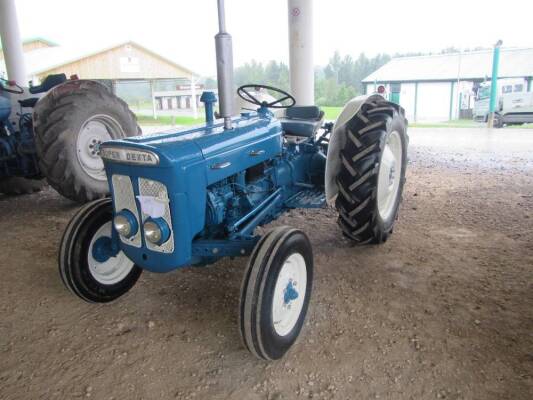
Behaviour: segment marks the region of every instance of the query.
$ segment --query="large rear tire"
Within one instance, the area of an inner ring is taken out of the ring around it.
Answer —
[[[385,101],[364,103],[357,115],[348,123],[346,143],[340,154],[342,163],[340,170],[336,178],[339,192],[335,205],[339,213],[338,222],[345,236],[359,244],[384,242],[392,232],[401,200],[405,178],[408,139],[406,131],[407,122],[401,108],[395,104]]]
[[[0,179],[0,193],[7,195],[18,195],[29,194],[41,191],[47,182],[41,179],[28,179],[21,177],[9,177],[11,178]]]
[[[78,202],[83,203],[108,195],[109,190],[102,160],[99,156],[98,146],[104,141],[138,135],[140,131],[135,116],[124,101],[112,94],[104,85],[91,81],[70,81],[62,85],[56,87],[38,102],[34,109],[34,129],[40,169],[52,187],[65,197]]]

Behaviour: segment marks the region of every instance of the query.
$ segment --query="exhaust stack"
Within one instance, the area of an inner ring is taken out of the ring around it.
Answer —
[[[219,109],[220,115],[224,120],[224,129],[232,129],[232,123],[231,118],[234,112],[234,78],[233,63],[232,38],[230,34],[226,32],[224,0],[218,0],[218,10],[219,32],[215,37],[217,68],[218,94],[219,98]]]

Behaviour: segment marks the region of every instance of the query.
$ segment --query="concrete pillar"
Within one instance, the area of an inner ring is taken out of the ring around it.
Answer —
[[[21,86],[28,86],[26,74],[24,61],[24,57],[17,16],[15,0],[0,0],[0,34],[7,73],[9,80],[15,81]]]
[[[191,85],[191,105],[193,114],[193,118],[196,119],[198,118],[198,109],[196,99],[196,87],[195,79],[194,75],[191,75],[190,81]]]
[[[154,92],[154,80],[150,80],[151,99],[152,101],[152,114],[154,119],[157,119],[156,102],[156,100]]]
[[[289,61],[290,77],[290,89],[292,94],[295,98],[298,105],[314,105],[314,72],[313,49],[313,0],[288,0]]]

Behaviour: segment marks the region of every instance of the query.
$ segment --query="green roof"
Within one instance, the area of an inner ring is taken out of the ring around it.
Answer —
[[[42,42],[47,44],[52,47],[58,46],[58,43],[52,41],[42,37],[37,37],[39,36],[35,37],[27,38],[23,40],[23,44],[28,44],[34,42]],[[0,50],[2,50],[2,46],[0,42]]]

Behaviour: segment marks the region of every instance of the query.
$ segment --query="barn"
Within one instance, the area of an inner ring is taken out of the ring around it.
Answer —
[[[37,84],[45,77],[50,74],[64,73],[68,76],[76,75],[81,79],[89,79],[98,80],[107,85],[118,95],[127,101],[135,111],[150,113],[168,110],[191,110],[201,105],[199,99],[202,87],[197,83],[199,75],[187,68],[133,41],[128,41],[89,51],[62,46],[43,38],[32,38],[24,41],[23,48],[28,77],[28,81]],[[3,53],[0,52],[0,76],[5,76],[5,66],[3,60]]]
[[[492,50],[479,51],[423,56],[395,58],[368,76],[363,81],[366,93],[375,93],[381,85],[385,87],[385,94],[387,98],[403,106],[410,121],[443,121],[464,118],[471,118],[477,86],[491,76],[492,62]],[[533,48],[501,48],[498,78],[511,80],[523,90],[531,91],[533,84]]]

